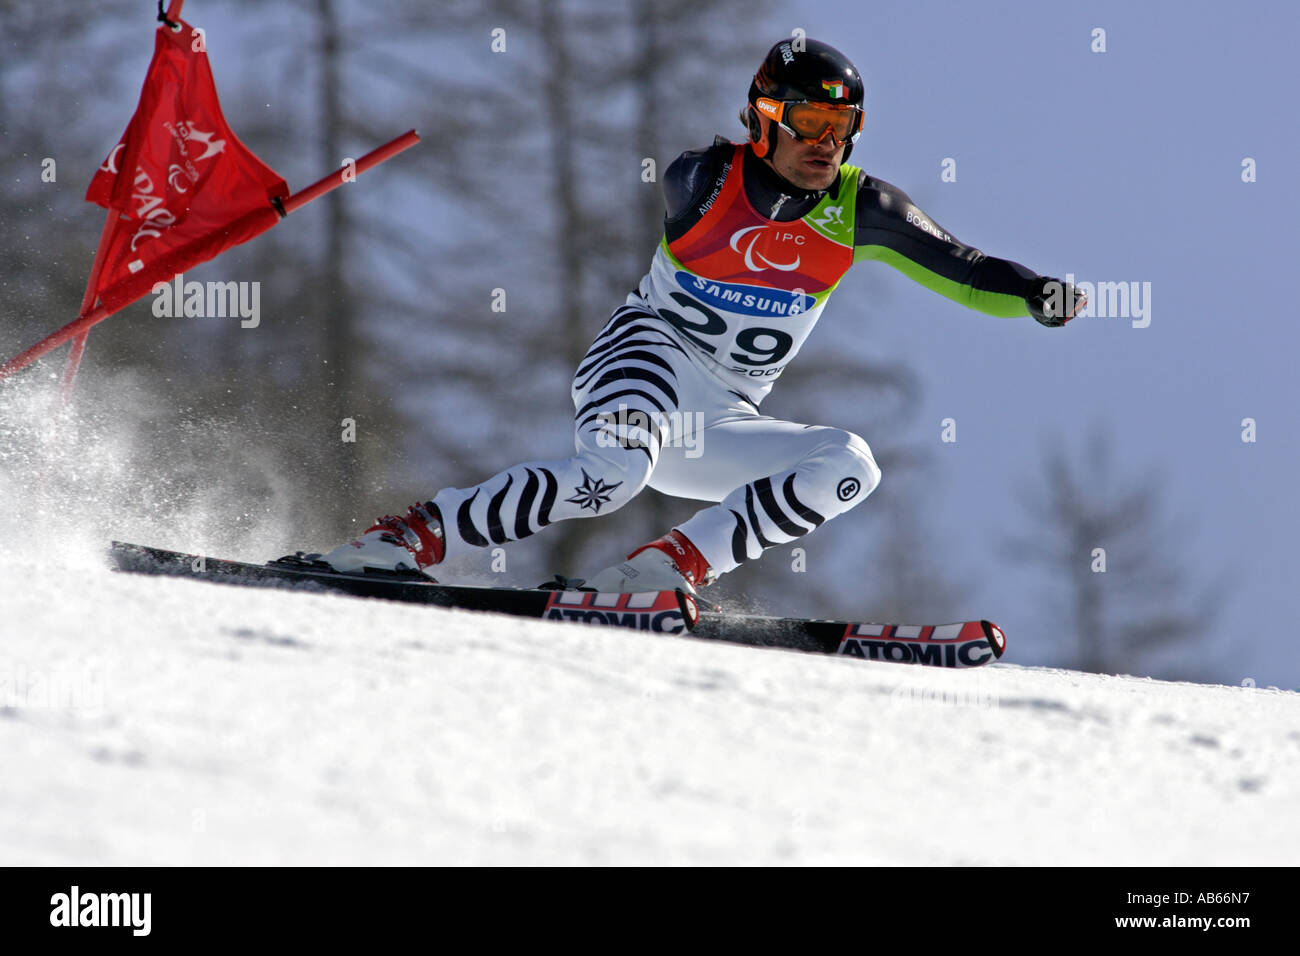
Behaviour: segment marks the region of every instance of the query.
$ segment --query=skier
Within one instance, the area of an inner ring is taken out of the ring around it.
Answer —
[[[518,464],[470,488],[447,488],[400,516],[385,516],[354,541],[321,556],[338,571],[429,569],[467,550],[524,538],[557,521],[613,513],[647,486],[669,495],[716,502],[587,582],[600,591],[694,590],[770,548],[786,544],[861,503],[880,482],[880,471],[865,440],[839,428],[796,424],[760,414],[759,404],[808,336],[843,274],[858,260],[882,260],[933,291],[989,315],[1032,316],[1046,327],[1062,326],[1085,305],[1071,286],[958,242],[897,188],[845,162],[862,132],[864,85],[847,57],[823,42],[783,40],[772,47],[753,79],[742,115],[749,142],[731,143],[718,136],[711,147],[682,153],[664,173],[665,231],[646,276],[595,338],[572,381],[576,454],[565,459]]]

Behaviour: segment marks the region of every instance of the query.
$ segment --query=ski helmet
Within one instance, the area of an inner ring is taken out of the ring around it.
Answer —
[[[743,115],[756,156],[767,157],[776,143],[772,128],[774,121],[793,136],[807,142],[817,142],[829,135],[836,144],[845,144],[845,161],[862,131],[864,86],[860,75],[849,59],[828,44],[808,38],[791,38],[779,42],[771,48],[753,79],[748,96],[748,106]]]

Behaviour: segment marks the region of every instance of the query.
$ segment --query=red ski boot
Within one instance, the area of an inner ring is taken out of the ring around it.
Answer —
[[[404,517],[384,516],[356,540],[321,555],[320,559],[339,572],[359,572],[369,568],[388,570],[424,570],[442,562],[445,551],[441,518],[432,502],[412,505]]]
[[[632,552],[625,562],[600,572],[584,585],[600,591],[614,592],[663,591],[681,589],[690,594],[696,594],[696,587],[702,587],[712,582],[715,578],[704,557],[686,536],[674,529],[666,535]]]

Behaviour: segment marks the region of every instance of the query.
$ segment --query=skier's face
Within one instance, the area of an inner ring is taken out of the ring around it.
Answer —
[[[829,135],[817,144],[809,144],[795,138],[779,126],[773,123],[776,140],[773,150],[765,157],[776,171],[793,185],[806,190],[824,190],[833,183],[843,160],[844,146],[835,146]]]

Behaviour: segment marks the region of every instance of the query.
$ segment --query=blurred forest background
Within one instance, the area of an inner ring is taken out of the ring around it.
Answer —
[[[93,331],[75,401],[107,429],[132,417],[131,473],[168,492],[142,506],[183,522],[190,492],[219,490],[213,531],[177,526],[163,545],[257,560],[295,549],[323,550],[445,485],[469,485],[517,461],[558,456],[572,447],[569,378],[592,337],[646,270],[663,224],[658,174],[682,151],[744,134],[735,116],[759,59],[790,27],[772,5],[743,0],[393,2],[389,0],[191,0],[181,15],[204,29],[224,112],[239,137],[296,189],[413,126],[423,143],[185,278],[261,282],[261,325],[245,330],[236,319],[156,319],[148,297]],[[32,4],[0,1],[0,357],[9,357],[76,315],[104,212],[82,201],[89,179],[133,112],[152,47],[153,3],[120,1]],[[900,425],[914,414],[923,379],[903,355],[884,361],[859,345],[888,316],[870,295],[844,292],[766,404],[768,415],[845,427],[868,438],[885,476],[869,502],[790,549],[778,549],[720,582],[717,597],[782,613],[939,621],[979,614],[960,560],[948,562],[924,507],[936,445],[900,440]],[[1161,504],[1146,475],[1123,475],[1097,496],[1069,483],[1068,451],[1045,451],[1042,475],[1027,475],[1025,523],[978,560],[1031,559],[1051,568],[1060,593],[1025,596],[1058,616],[1057,664],[1204,680],[1198,657],[1152,658],[1150,651],[1198,638],[1194,617],[1210,607],[1168,562],[1177,540],[1157,528]],[[612,518],[565,523],[507,549],[504,573],[491,556],[447,571],[448,580],[531,585],[556,573],[588,576],[701,507],[648,491]],[[1141,539],[1125,575],[1096,573],[1091,552],[1125,533]],[[62,370],[63,348],[3,387],[9,396]],[[41,182],[41,160],[57,160],[57,182]],[[356,442],[342,441],[344,418],[356,420]],[[654,159],[655,181],[643,181],[646,158]],[[267,542],[268,522],[285,536]]]

